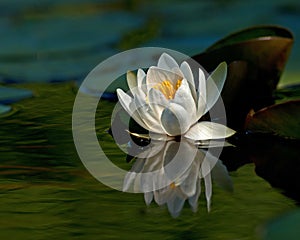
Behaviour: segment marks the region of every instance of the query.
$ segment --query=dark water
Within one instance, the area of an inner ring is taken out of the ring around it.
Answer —
[[[148,208],[144,202],[143,195],[118,192],[103,185],[94,179],[83,166],[77,155],[72,138],[71,121],[72,107],[76,92],[73,84],[65,84],[35,84],[22,86],[34,91],[35,97],[21,102],[14,105],[14,111],[8,115],[1,116],[0,137],[1,162],[0,167],[0,197],[0,235],[1,239],[159,239],[258,239],[265,223],[271,219],[289,210],[296,208],[295,202],[281,194],[279,190],[271,187],[269,183],[256,175],[254,169],[254,164],[247,164],[230,173],[234,186],[234,191],[231,195],[214,184],[211,211],[207,212],[204,194],[199,198],[199,209],[197,213],[193,213],[187,204],[178,218],[172,218],[166,208],[157,206],[154,202]],[[110,112],[115,103],[103,102],[99,118],[103,124],[96,129],[100,136],[107,142],[113,144],[112,138],[105,131],[109,126]],[[125,164],[125,155],[113,149],[112,160]]]

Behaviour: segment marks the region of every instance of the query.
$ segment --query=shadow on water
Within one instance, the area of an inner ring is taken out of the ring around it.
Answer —
[[[239,142],[237,148],[223,149],[222,158],[229,171],[234,171],[246,164],[254,163],[256,174],[270,183],[274,187],[280,189],[282,193],[300,203],[300,166],[299,157],[300,153],[299,144],[299,140],[289,140],[277,137],[260,134],[246,134],[236,138]]]

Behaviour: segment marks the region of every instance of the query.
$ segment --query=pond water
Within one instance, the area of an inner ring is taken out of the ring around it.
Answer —
[[[137,239],[257,239],[267,221],[285,212],[296,208],[295,202],[281,194],[279,190],[272,188],[270,184],[255,174],[253,163],[247,164],[230,173],[234,186],[234,193],[229,193],[213,183],[213,191],[211,211],[207,212],[204,194],[200,196],[198,212],[193,213],[187,203],[183,208],[180,217],[173,218],[165,207],[160,207],[153,203],[147,207],[144,202],[143,194],[124,193],[108,188],[93,178],[84,167],[77,155],[72,138],[71,121],[73,102],[77,91],[75,85],[71,83],[64,84],[32,84],[21,86],[33,91],[36,97],[14,104],[12,113],[2,116],[0,130],[1,140],[1,166],[0,170],[1,192],[0,210],[1,208],[0,231],[1,239]],[[113,146],[113,141],[110,135],[106,133],[110,123],[110,112],[114,106],[114,102],[104,102],[101,108],[101,126],[97,127],[97,132],[102,139]],[[112,148],[110,158],[123,166],[127,165],[125,154]]]
[[[188,203],[184,205],[180,215],[174,218],[165,206],[158,206],[154,201],[147,207],[143,194],[126,193],[109,188],[95,179],[84,166],[77,154],[72,135],[72,111],[79,84],[90,70],[107,57],[124,50],[136,47],[153,46],[170,48],[194,56],[216,41],[230,32],[257,24],[279,24],[291,29],[297,39],[300,35],[300,10],[299,1],[278,0],[274,1],[199,1],[191,0],[184,4],[180,1],[103,1],[89,0],[39,1],[3,0],[0,4],[0,32],[2,37],[0,47],[0,233],[0,239],[173,239],[244,239],[275,239],[274,235],[265,235],[269,225],[276,234],[276,223],[282,234],[292,233],[289,239],[300,237],[298,229],[300,193],[299,184],[299,142],[288,143],[259,138],[243,141],[243,146],[235,151],[225,151],[221,156],[233,183],[233,192],[226,191],[213,180],[212,185],[212,200],[210,212],[207,211],[207,200],[202,190],[197,213],[193,212]],[[132,165],[126,161],[126,154],[116,147],[112,138],[108,133],[114,102],[102,100],[97,117],[97,135],[113,162],[125,169],[130,169]],[[299,44],[296,41],[280,86],[299,82]],[[294,94],[292,89],[280,92],[285,97],[292,95],[299,100],[299,86]],[[284,218],[288,212],[296,218]]]

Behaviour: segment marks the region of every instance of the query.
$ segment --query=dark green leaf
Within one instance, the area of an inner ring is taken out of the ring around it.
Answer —
[[[225,61],[229,64],[234,63],[228,70],[228,76],[223,90],[222,95],[228,115],[228,125],[233,128],[238,129],[242,128],[246,116],[250,109],[258,110],[274,103],[273,92],[275,90],[289,55],[293,42],[293,35],[286,29],[281,27],[267,26],[246,29],[228,36],[214,44],[203,53],[193,57],[197,61],[209,72],[216,68],[219,63]]]
[[[257,112],[256,113],[252,112],[248,115],[245,126],[246,130],[254,132],[272,134],[280,136],[286,138],[296,139],[300,139],[300,99],[295,101],[289,101],[284,103],[273,105],[269,107],[263,109]]]

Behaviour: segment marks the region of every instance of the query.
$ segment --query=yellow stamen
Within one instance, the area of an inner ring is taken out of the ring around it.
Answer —
[[[175,183],[173,181],[170,185],[171,190],[172,189],[175,189],[176,187]]]
[[[175,95],[176,92],[181,85],[182,81],[182,79],[178,79],[176,84],[174,85],[172,84],[170,80],[166,80],[162,82],[155,85],[154,88],[162,92],[166,98],[167,99],[173,99]]]

